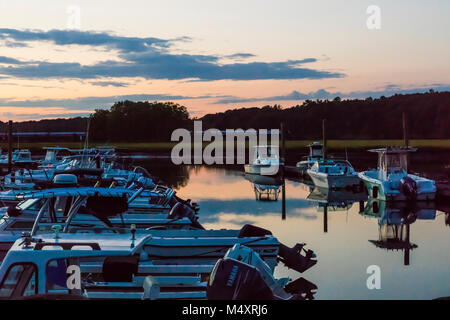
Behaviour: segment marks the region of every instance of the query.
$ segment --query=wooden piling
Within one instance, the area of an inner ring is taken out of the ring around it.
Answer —
[[[283,181],[282,188],[282,220],[286,220],[286,204],[285,175],[284,167],[285,165],[285,139],[284,124],[282,123],[280,124],[281,140],[281,155],[280,159],[282,162],[281,168],[279,168],[281,171],[282,183]]]
[[[323,119],[322,122],[322,128],[323,150],[323,159],[326,159],[327,146],[326,131],[326,119]]]
[[[407,123],[407,119],[405,111],[404,113],[403,111],[402,116],[403,134],[404,146],[407,147],[409,146],[408,132]]]
[[[8,173],[11,173],[12,169],[12,135],[13,123],[10,119],[8,122]]]
[[[403,111],[402,116],[403,135],[404,144],[404,148],[405,146],[407,148],[409,146],[408,127],[407,116],[405,111],[404,113]],[[410,162],[410,156],[407,152],[406,156],[407,164],[407,171],[409,174],[410,170],[409,168]]]

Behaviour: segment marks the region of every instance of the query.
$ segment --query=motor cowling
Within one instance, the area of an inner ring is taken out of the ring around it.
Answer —
[[[290,282],[289,278],[276,279],[273,275],[273,271],[265,261],[261,258],[257,252],[252,249],[241,244],[236,244],[229,249],[223,258],[218,261],[211,272],[209,281],[207,285],[207,299],[217,300],[300,300],[313,298],[313,290],[318,289],[315,285],[302,278]]]
[[[413,179],[408,176],[404,176],[400,181],[400,188],[401,190],[409,201],[413,201],[417,199],[417,195],[418,191],[417,184]]]
[[[212,270],[207,286],[207,300],[270,300],[274,299],[272,292],[261,276],[259,271],[255,267],[234,259],[229,258],[219,259]]]

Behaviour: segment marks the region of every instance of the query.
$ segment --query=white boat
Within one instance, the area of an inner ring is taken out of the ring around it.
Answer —
[[[32,164],[37,162],[33,160],[31,156],[31,152],[27,149],[17,149],[12,152],[12,159],[11,159],[14,164],[19,164],[17,165],[24,164]],[[0,164],[7,164],[8,162],[8,154],[2,154],[0,158]]]
[[[85,187],[74,187],[70,188],[63,188],[29,191],[16,196],[24,200],[15,207],[6,207],[0,208],[0,261],[3,259],[13,242],[24,232],[42,233],[47,232],[54,226],[64,227],[68,219],[73,227],[80,228],[86,232],[107,227],[116,228],[127,228],[133,225],[138,229],[150,228],[171,229],[189,228],[188,229],[203,228],[197,221],[198,208],[195,203],[190,203],[176,197],[174,190],[166,187],[159,187],[152,190],[119,188]]]
[[[279,151],[279,147],[272,145],[268,145],[266,146],[256,146],[254,151],[255,153],[255,158],[253,162],[244,166],[245,173],[249,174],[262,175],[270,176],[278,174],[280,166],[282,166],[285,164],[280,160]]]
[[[92,236],[77,234],[55,234],[34,238],[26,235],[15,243],[0,267],[0,299],[183,299],[227,299],[230,293],[236,299],[254,298],[293,300],[312,298],[312,291],[318,288],[302,278],[290,283],[287,278],[278,280],[273,277],[274,269],[254,250],[239,243],[235,244],[219,258],[211,258],[205,255],[194,256],[194,260],[182,259],[175,261],[151,257],[153,236],[132,234]],[[224,280],[230,276],[230,271],[239,276],[231,287]],[[241,277],[240,274],[248,274],[248,269],[253,270],[252,277]],[[278,252],[275,239],[274,250]],[[247,285],[247,281],[252,281],[252,286]],[[222,266],[232,266],[230,270]],[[205,246],[204,251],[210,249]],[[208,278],[212,279],[207,283]]]
[[[313,142],[312,144],[307,145],[307,147],[309,147],[310,152],[308,156],[306,156],[304,160],[297,162],[297,164],[296,165],[299,171],[302,176],[307,176],[307,170],[311,168],[314,164],[322,158],[323,158],[323,146],[321,143],[317,142]]]
[[[369,197],[387,201],[398,201],[435,200],[436,188],[435,181],[412,174],[408,174],[408,153],[415,152],[418,148],[406,147],[389,147],[369,150],[368,151],[378,153],[378,168],[375,170],[360,172],[359,176],[367,188]]]
[[[41,166],[41,169],[34,170],[26,169],[22,169],[12,172],[4,177],[2,186],[6,189],[13,189],[17,190],[30,189],[41,187],[37,184],[46,184],[51,183],[55,176],[61,174],[74,174],[78,176],[80,182],[84,179],[88,183],[81,185],[93,185],[100,179],[113,179],[117,182],[121,179],[125,185],[137,180],[142,177],[152,179],[149,173],[143,168],[137,167],[132,170],[127,170],[119,168],[114,162],[107,161],[109,156],[102,157],[97,154],[91,155],[79,154],[65,157],[59,162],[49,167]],[[83,179],[79,177],[83,175]]]
[[[331,189],[354,188],[359,187],[360,181],[357,173],[347,160],[329,159],[319,159],[307,172],[316,187]]]
[[[55,166],[61,163],[65,157],[79,153],[75,150],[72,150],[68,148],[58,147],[45,147],[42,149],[46,150],[46,153],[43,160],[41,161],[40,166],[42,168],[50,168]]]

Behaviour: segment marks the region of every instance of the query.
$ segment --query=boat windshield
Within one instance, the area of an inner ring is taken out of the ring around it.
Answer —
[[[44,202],[44,199],[28,199],[22,202],[17,205],[17,208],[23,210],[34,210],[39,211],[42,206]]]
[[[46,155],[44,160],[47,161],[52,161],[56,160],[56,151],[52,150],[47,150]]]
[[[311,149],[311,156],[315,156],[319,157],[323,156],[323,153],[322,146],[312,146]]]
[[[392,173],[404,171],[407,171],[407,154],[405,153],[393,153],[391,154],[387,153],[384,153],[380,154],[380,169],[387,172]]]

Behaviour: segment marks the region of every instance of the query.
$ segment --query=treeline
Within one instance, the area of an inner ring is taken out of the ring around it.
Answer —
[[[279,128],[281,122],[285,124],[287,139],[316,139],[322,136],[322,119],[327,119],[327,136],[331,139],[402,139],[402,113],[407,112],[409,137],[413,139],[450,138],[450,92],[430,92],[418,94],[396,95],[388,98],[343,100],[338,97],[332,100],[306,100],[300,105],[288,108],[282,108],[278,105],[258,108],[241,108],[219,113],[206,115],[199,119],[203,121],[203,129],[212,128],[222,129],[268,129]],[[186,108],[178,104],[170,102],[142,102],[122,101],[114,104],[109,110],[98,109],[91,115],[90,126],[90,141],[107,142],[136,141],[169,141],[172,131],[178,128],[193,130],[193,123],[194,118],[190,118]],[[86,131],[88,118],[63,119],[19,122],[14,125],[15,131]],[[0,122],[0,130],[5,131],[7,124]]]
[[[281,121],[285,126],[287,139],[316,139],[322,136],[322,119],[327,119],[327,137],[331,139],[399,139],[403,138],[402,121],[402,113],[406,112],[408,120],[408,137],[415,139],[442,138],[450,138],[450,92],[444,92],[438,93],[431,91],[421,94],[394,95],[390,98],[342,100],[338,97],[332,100],[306,100],[300,105],[283,109],[278,105],[259,108],[243,108],[231,110],[221,113],[205,115],[202,119],[204,128],[216,128],[222,130],[228,128],[256,129],[265,128],[279,128]]]
[[[14,122],[14,131],[19,132],[81,132],[85,132],[87,127],[88,118],[84,117],[78,117],[74,118],[47,119],[34,121]],[[8,123],[0,121],[0,132],[6,132],[7,130]]]
[[[171,102],[143,102],[121,101],[114,104],[109,110],[97,109],[91,117],[90,128],[90,139],[93,141],[100,141],[104,142],[111,141],[115,142],[124,141],[169,141],[173,130],[180,128],[186,128],[190,126],[190,122],[189,115],[185,107]]]

